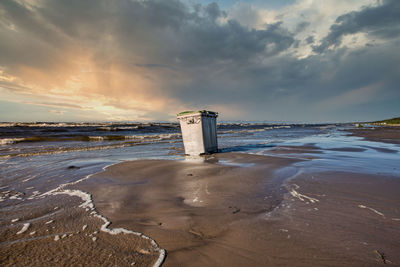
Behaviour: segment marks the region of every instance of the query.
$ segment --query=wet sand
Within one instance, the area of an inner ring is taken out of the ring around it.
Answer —
[[[300,146],[278,146],[269,151],[271,156],[253,155],[241,153],[221,153],[201,158],[193,158],[183,161],[157,160],[142,160],[119,163],[78,183],[61,187],[45,197],[39,194],[30,200],[23,192],[8,192],[9,196],[0,202],[2,209],[0,224],[0,262],[2,266],[57,266],[61,265],[150,266],[157,265],[164,259],[163,266],[376,266],[380,264],[400,266],[400,177],[375,174],[361,174],[362,170],[347,173],[341,170],[325,172],[311,172],[306,168],[295,167],[297,162],[311,161],[326,153],[323,149],[311,143]],[[369,140],[399,143],[398,129],[355,129],[352,134],[365,137]],[[326,150],[364,153],[364,148],[339,147]],[[397,150],[366,145],[365,148],[395,155]],[[64,194],[76,190],[84,195],[72,196]],[[167,252],[165,259],[158,245]],[[135,234],[128,230],[142,233],[146,236]],[[106,221],[111,221],[111,225],[104,227]],[[120,227],[127,230],[116,231]]]
[[[360,128],[349,130],[347,131],[351,133],[351,135],[362,137],[363,137],[367,140],[381,142],[397,144],[400,144],[400,128],[399,126],[393,127],[387,126],[387,127],[365,128]]]
[[[393,177],[337,172],[313,173],[302,173],[290,165],[297,160],[285,158],[229,153],[215,155],[200,163],[156,160],[146,160],[127,162],[115,165],[85,181],[80,187],[92,193],[97,209],[113,222],[113,226],[136,230],[154,238],[168,252],[164,265],[169,266],[342,266],[375,266],[383,263],[383,259],[389,264],[400,265],[399,251],[400,247],[400,179]]]
[[[304,144],[306,145],[298,146],[281,146],[275,147],[269,150],[268,152],[274,154],[306,154],[310,153],[314,154],[318,154],[322,153],[322,152],[319,147],[315,146],[315,144]]]
[[[253,248],[253,237],[249,239],[249,233],[243,232],[250,219],[259,217],[271,211],[283,201],[283,197],[280,177],[274,177],[273,173],[276,169],[298,161],[293,159],[230,153],[209,156],[206,162],[185,162],[158,160],[147,160],[127,162],[110,167],[104,172],[96,175],[79,186],[92,193],[97,209],[112,221],[114,227],[123,227],[145,233],[155,239],[169,253],[164,266],[199,266],[265,264],[265,260],[261,255],[265,253],[263,248]]]
[[[28,204],[25,200],[19,204],[15,210],[15,206],[7,212],[1,213],[0,242],[0,260],[1,266],[96,266],[100,265],[109,266],[129,266],[133,264],[140,266],[151,266],[156,262],[159,255],[158,251],[154,251],[154,247],[149,240],[128,234],[122,234],[112,235],[100,229],[104,222],[83,208],[79,207],[82,203],[81,198],[64,195],[58,195],[32,201]]]
[[[301,174],[287,184],[289,190],[294,190],[313,199],[294,195],[293,207],[289,209],[281,210],[278,217],[282,227],[292,232],[291,236],[299,240],[305,246],[315,249],[315,253],[312,257],[317,261],[312,263],[321,262],[314,265],[341,266],[376,266],[384,262],[379,253],[384,255],[385,263],[397,266],[400,264],[400,256],[399,252],[400,246],[400,181],[399,177],[338,172],[321,172],[323,173]]]
[[[25,191],[7,190],[2,187],[0,205],[1,209],[0,218],[0,260],[1,266],[96,266],[100,265],[109,266],[159,266],[164,258],[164,250],[160,249],[154,240],[142,234],[125,229],[111,227],[110,222],[95,209],[90,194],[71,188],[76,184],[90,178],[90,175],[76,181],[62,184],[55,188],[44,192],[35,191],[31,194]]]

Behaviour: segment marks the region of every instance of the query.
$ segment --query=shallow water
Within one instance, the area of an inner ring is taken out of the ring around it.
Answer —
[[[45,192],[67,182],[72,182],[99,171],[105,166],[127,160],[144,159],[161,159],[184,160],[183,147],[178,125],[169,123],[147,124],[47,124],[43,123],[29,124],[4,124],[0,124],[0,187],[2,191],[14,190],[25,193],[28,198],[34,191]],[[307,171],[336,170],[340,169],[344,171],[372,173],[400,176],[400,168],[398,164],[400,157],[400,145],[366,141],[359,137],[349,136],[341,130],[352,127],[351,125],[284,125],[262,124],[220,124],[218,128],[218,143],[222,152],[239,152],[266,155],[277,155],[270,152],[279,147],[299,147],[311,144],[315,149],[298,154],[281,152],[280,157],[310,157],[314,159],[300,162],[295,165]],[[229,161],[220,164],[230,165]],[[2,196],[1,202],[8,198]],[[103,137],[97,139],[92,136]],[[114,139],[108,137],[118,136]]]
[[[38,207],[42,205],[40,196],[64,184],[73,183],[100,171],[106,166],[128,160],[151,159],[185,160],[189,162],[201,162],[205,158],[193,157],[185,157],[179,128],[177,124],[164,123],[152,124],[55,124],[0,124],[0,202],[1,226],[7,228],[15,217],[24,210],[28,211],[33,206]],[[339,171],[395,176],[400,178],[400,145],[367,141],[358,137],[350,136],[343,130],[352,128],[352,125],[287,125],[265,124],[219,124],[218,129],[218,141],[221,152],[235,152],[303,159],[304,160],[278,170],[274,179],[279,185],[295,176],[306,172]],[[235,167],[252,168],[253,163],[240,163],[227,160],[219,160],[218,164]],[[54,213],[40,210],[41,219]]]
[[[333,129],[328,133],[319,134],[303,137],[296,140],[289,140],[284,142],[284,145],[291,146],[301,146],[305,144],[312,144],[319,149],[314,153],[304,153],[315,158],[310,161],[305,161],[294,164],[307,172],[336,171],[376,174],[400,176],[400,146],[395,144],[367,141],[360,137],[348,136],[346,132],[341,131],[337,129]],[[267,149],[263,154],[269,154]]]

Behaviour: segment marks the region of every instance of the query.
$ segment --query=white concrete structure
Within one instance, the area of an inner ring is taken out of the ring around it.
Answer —
[[[188,111],[179,113],[177,116],[180,122],[181,129],[183,141],[184,142],[185,154],[190,155],[197,155],[211,153],[218,151],[217,137],[216,124],[216,118],[218,117],[218,113],[215,112],[202,110],[203,111]]]

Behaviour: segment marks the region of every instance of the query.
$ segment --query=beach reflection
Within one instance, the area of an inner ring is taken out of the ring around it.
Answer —
[[[191,163],[203,163],[207,161],[205,156],[201,155],[185,155],[184,160],[184,162]]]

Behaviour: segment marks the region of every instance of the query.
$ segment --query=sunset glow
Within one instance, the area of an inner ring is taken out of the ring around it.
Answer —
[[[133,0],[117,1],[49,1],[43,0],[21,1],[4,0],[0,4],[0,121],[129,121],[174,120],[177,112],[188,109],[219,109],[224,120],[301,121],[344,121],[382,118],[399,114],[400,91],[398,87],[400,74],[399,32],[400,22],[399,1],[360,1],[220,1],[215,2],[175,0],[161,1],[156,0],[140,1]]]

